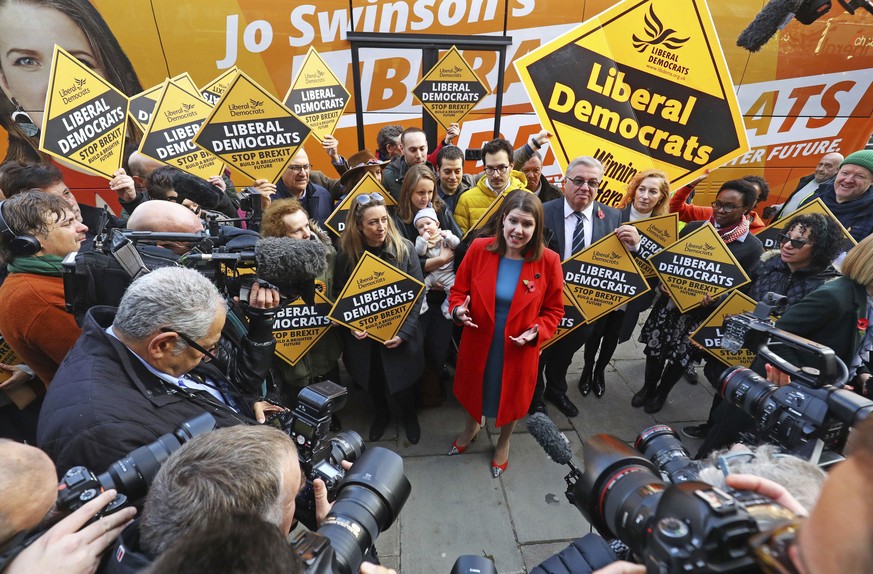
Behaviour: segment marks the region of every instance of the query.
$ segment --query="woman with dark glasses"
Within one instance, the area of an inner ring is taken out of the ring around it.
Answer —
[[[366,332],[351,330],[343,334],[344,344],[343,362],[352,379],[369,392],[374,404],[374,417],[369,434],[370,441],[378,441],[383,435],[390,420],[389,395],[395,399],[402,415],[407,439],[414,445],[420,441],[420,428],[415,408],[415,384],[423,369],[422,335],[418,320],[421,303],[420,298],[411,310],[396,336],[390,340],[380,343],[368,338]],[[334,273],[334,297],[339,295],[366,250],[389,264],[422,281],[421,268],[413,245],[399,234],[387,210],[383,196],[378,193],[358,195],[348,213],[345,229],[340,238]]]

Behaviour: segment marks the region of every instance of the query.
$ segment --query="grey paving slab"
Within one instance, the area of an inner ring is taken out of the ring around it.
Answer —
[[[565,494],[566,484],[563,477],[570,471],[569,467],[552,462],[531,435],[524,434],[512,437],[509,468],[500,478],[504,486],[518,542],[525,543],[571,539],[577,537],[579,532],[587,531],[588,523],[577,509],[567,501]],[[577,435],[570,433],[568,437],[575,452],[581,449],[581,443]]]
[[[592,434],[603,433],[611,434],[625,441],[632,441],[641,430],[655,423],[651,415],[646,414],[642,408],[632,408],[630,403],[633,392],[629,386],[620,380],[612,382],[608,381],[605,395],[599,399],[589,396],[582,407],[580,416],[572,420],[575,431],[583,438]]]
[[[453,442],[464,429],[467,413],[457,402],[448,402],[438,408],[421,409],[418,414],[422,433],[420,442],[416,445],[410,444],[406,439],[402,424],[400,424],[398,446],[397,452],[404,456],[445,456],[451,448]],[[480,437],[470,447],[472,452],[483,451],[487,450],[487,441]]]
[[[413,486],[412,493],[403,511],[404,517],[401,533],[401,573],[448,573],[459,554],[493,555],[499,573],[524,572],[524,565],[517,545],[502,483],[490,477],[489,470],[490,453],[466,453],[460,456],[407,458],[406,471]]]

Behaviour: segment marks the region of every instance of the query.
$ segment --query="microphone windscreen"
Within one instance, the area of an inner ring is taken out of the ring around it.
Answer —
[[[737,45],[752,52],[757,52],[791,19],[804,0],[770,0],[761,11],[739,36],[737,40]]]
[[[213,210],[219,206],[222,198],[222,192],[217,188],[205,180],[188,173],[180,171],[173,176],[173,187],[181,200],[188,199],[196,203],[201,207],[209,210]]]
[[[567,464],[571,462],[572,458],[572,452],[569,445],[569,441],[563,433],[561,433],[554,423],[547,415],[538,412],[528,417],[527,427],[529,432],[552,460],[557,463],[562,464]]]
[[[258,277],[280,286],[296,286],[313,280],[324,273],[327,267],[327,253],[325,245],[321,241],[286,238],[265,237],[259,240],[255,246],[255,251]]]

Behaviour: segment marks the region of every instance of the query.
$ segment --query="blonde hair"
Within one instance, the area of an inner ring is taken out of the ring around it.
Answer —
[[[849,250],[840,267],[841,273],[848,278],[864,286],[870,292],[873,288],[873,234],[868,236],[850,250]]]
[[[663,171],[652,169],[639,172],[631,179],[627,186],[626,192],[624,197],[617,207],[618,209],[622,209],[633,202],[636,190],[645,178],[650,177],[660,178],[661,182],[658,187],[660,198],[651,213],[652,217],[666,215],[669,211],[669,183],[668,176]]]
[[[354,267],[363,255],[365,247],[361,229],[364,212],[371,207],[386,207],[384,200],[374,199],[370,193],[370,202],[362,206],[357,200],[357,195],[348,212],[344,229],[339,241],[340,249],[346,256],[350,269]],[[388,215],[386,227],[386,238],[384,244],[385,249],[393,255],[398,262],[405,259],[409,253],[408,249],[402,237],[394,224],[392,216]]]

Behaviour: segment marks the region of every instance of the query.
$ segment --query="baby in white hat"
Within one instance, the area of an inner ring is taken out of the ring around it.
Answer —
[[[421,256],[425,256],[429,258],[439,256],[442,245],[455,249],[461,241],[449,230],[441,230],[439,221],[435,210],[431,207],[427,207],[418,211],[414,217],[413,223],[419,234],[415,242],[416,252]],[[425,297],[421,309],[422,314],[427,311],[426,294],[435,284],[441,284],[447,295],[455,282],[455,274],[453,270],[453,262],[449,261],[435,270],[427,274],[424,279],[425,289]],[[448,296],[441,306],[442,313],[446,318],[451,319],[448,307]]]

